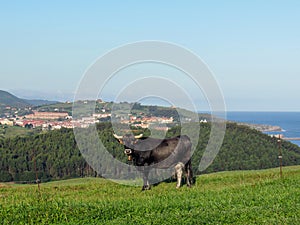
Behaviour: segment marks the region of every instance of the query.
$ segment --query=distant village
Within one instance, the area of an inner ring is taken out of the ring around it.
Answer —
[[[8,126],[17,126],[32,129],[39,128],[43,130],[52,130],[64,128],[72,128],[76,127],[85,128],[100,121],[107,121],[111,119],[111,114],[110,109],[102,108],[100,112],[87,116],[81,118],[76,120],[67,112],[60,111],[58,108],[51,111],[40,111],[29,108],[22,109],[6,106],[6,112],[0,119],[0,124]],[[174,123],[173,117],[165,117],[149,116],[142,113],[138,115],[134,115],[130,114],[119,118],[119,122],[123,124],[128,124],[135,127],[140,128],[149,128],[149,126],[153,126],[157,129],[162,130],[167,130],[170,128],[167,126],[159,126],[162,124],[170,124]],[[27,114],[18,115],[20,111],[24,112],[25,111],[29,113]],[[205,120],[200,122],[206,122]]]

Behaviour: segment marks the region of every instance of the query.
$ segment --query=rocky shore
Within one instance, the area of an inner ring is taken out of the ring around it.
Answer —
[[[242,123],[237,123],[240,125],[245,125],[262,132],[281,132],[285,131],[279,126],[277,126],[262,124],[258,124]]]

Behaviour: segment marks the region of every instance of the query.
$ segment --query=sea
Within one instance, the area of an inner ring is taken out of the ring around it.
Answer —
[[[283,134],[285,138],[286,137],[295,137],[300,138],[300,112],[234,112],[231,111],[227,112],[227,120],[232,121],[238,122],[242,122],[256,124],[263,124],[276,126],[280,126],[282,130],[283,131],[269,132],[266,133],[270,134]],[[300,146],[300,140],[291,140],[291,142],[299,146]]]

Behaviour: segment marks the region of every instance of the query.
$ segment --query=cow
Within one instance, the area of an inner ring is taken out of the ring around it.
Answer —
[[[124,153],[128,156],[128,161],[132,161],[135,166],[137,166],[138,170],[142,172],[143,176],[143,185],[142,190],[149,190],[151,187],[148,178],[149,172],[151,168],[164,169],[168,169],[173,167],[177,176],[177,183],[176,188],[179,188],[181,185],[183,171],[185,171],[186,177],[186,182],[188,187],[191,187],[193,175],[192,176],[191,155],[191,150],[192,144],[189,137],[185,135],[175,137],[166,139],[158,139],[149,137],[147,138],[143,137],[143,134],[135,136],[131,133],[120,136],[113,134],[116,139],[124,146]]]

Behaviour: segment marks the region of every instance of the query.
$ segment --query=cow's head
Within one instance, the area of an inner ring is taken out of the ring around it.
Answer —
[[[119,142],[124,145],[125,148],[124,153],[128,156],[128,160],[131,161],[132,159],[134,148],[134,146],[137,142],[139,138],[142,138],[143,134],[142,134],[135,136],[132,134],[126,134],[123,136],[119,136],[115,134],[113,134],[116,139],[118,139]]]

